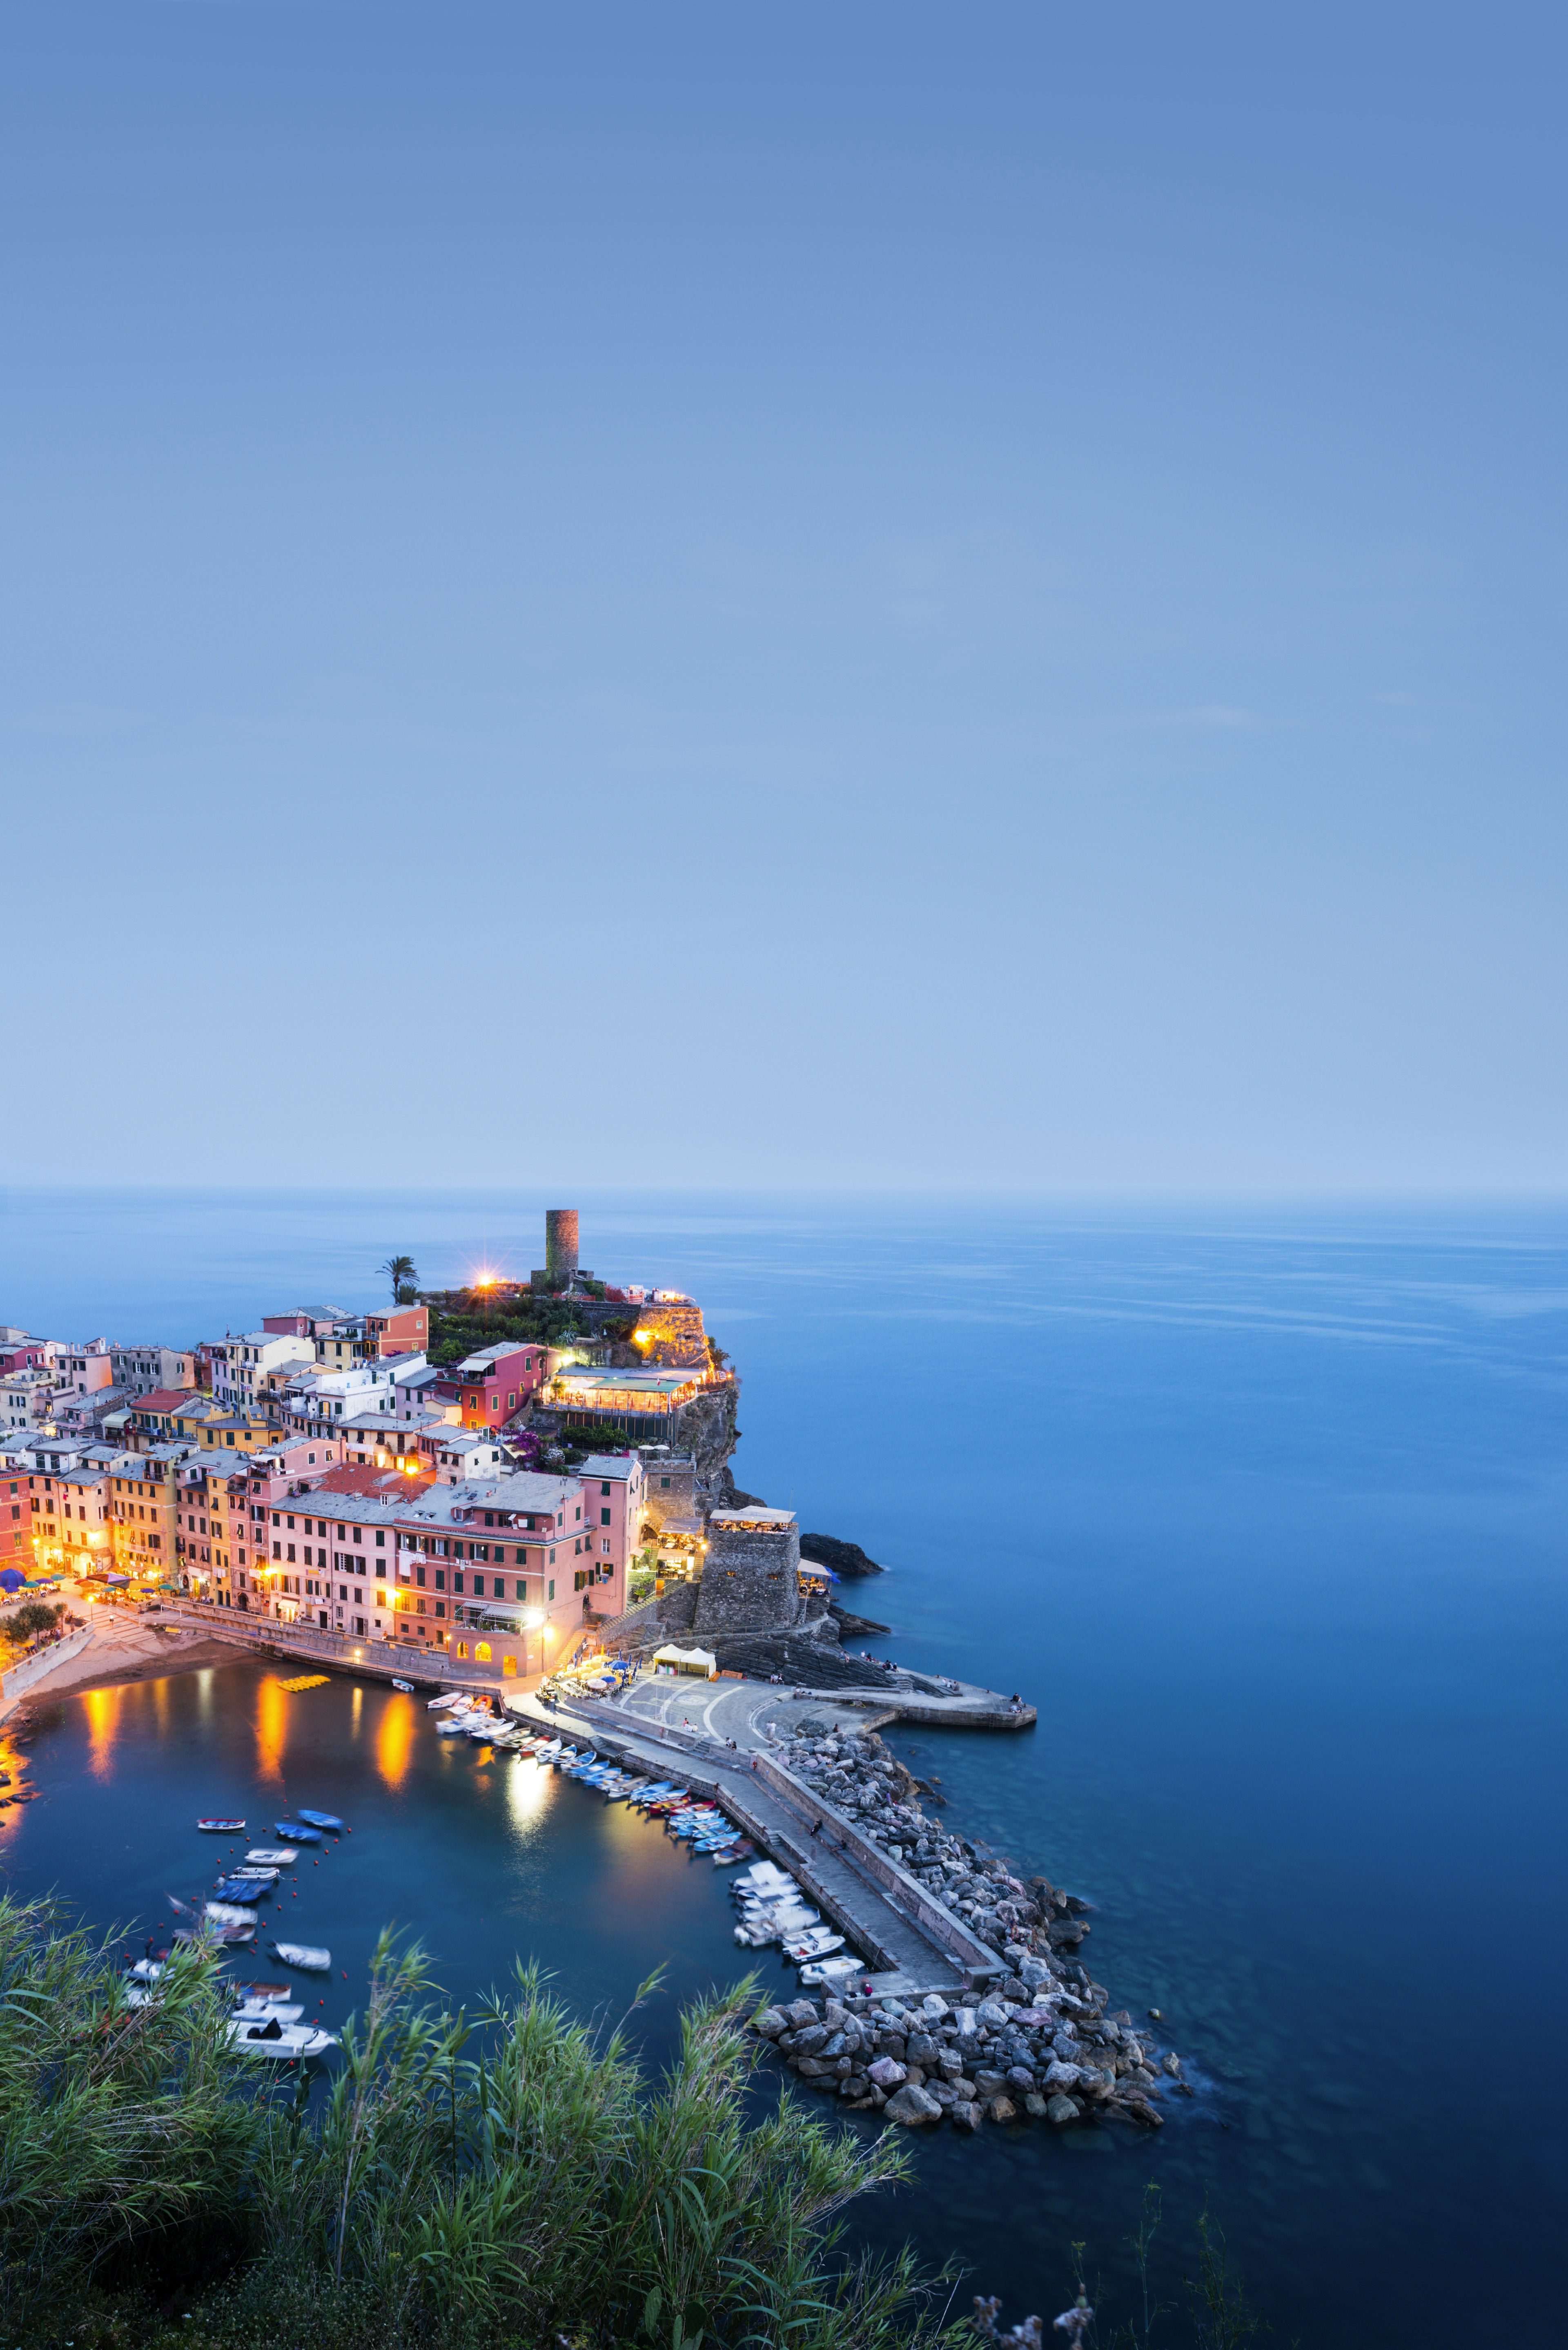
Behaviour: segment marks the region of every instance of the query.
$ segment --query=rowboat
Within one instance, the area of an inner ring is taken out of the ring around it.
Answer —
[[[275,1824],[275,1834],[293,1844],[320,1844],[324,1841],[322,1832],[315,1826],[296,1821],[279,1821]]]
[[[228,1903],[259,1899],[271,1894],[274,1888],[275,1877],[227,1877],[220,1879],[214,1887],[215,1904],[220,1905]],[[241,1921],[249,1912],[237,1913],[237,1921]],[[214,1903],[208,1903],[209,1915],[214,1910]]]
[[[244,1818],[219,1816],[200,1817],[195,1824],[199,1831],[210,1833],[235,1834],[244,1832],[246,1824]]]
[[[254,1930],[258,1921],[256,1912],[251,1908],[219,1900],[210,1900],[204,1904],[203,1915],[213,1924],[223,1928],[236,1928],[246,1927]]]
[[[427,1701],[427,1709],[433,1712],[447,1711],[462,1705],[467,1706],[468,1700],[461,1691],[453,1691],[438,1696]]]
[[[293,1865],[299,1857],[296,1850],[287,1847],[254,1847],[246,1853],[246,1863],[273,1866],[280,1869]]]
[[[391,1681],[391,1686],[396,1690],[404,1693],[414,1694],[414,1685],[405,1680],[394,1677]]]
[[[300,1970],[327,1973],[331,1970],[331,1953],[327,1948],[278,1941],[271,1945],[271,1952],[284,1964]]]
[[[233,2011],[231,2021],[245,2022],[276,2021],[284,2024],[299,2022],[304,2012],[302,2004],[271,2000],[244,2001]]]
[[[301,1807],[298,1815],[300,1819],[315,1828],[337,1835],[343,1832],[345,1823],[337,1815]]]

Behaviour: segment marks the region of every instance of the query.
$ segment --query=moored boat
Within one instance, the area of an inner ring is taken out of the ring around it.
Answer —
[[[244,1832],[246,1823],[244,1818],[214,1815],[197,1818],[196,1825],[198,1830],[206,1833],[236,1834]]]
[[[288,1847],[263,1847],[250,1848],[245,1856],[247,1865],[269,1866],[280,1869],[292,1866],[298,1858],[297,1851]]]
[[[275,1956],[284,1965],[304,1971],[328,1973],[331,1969],[331,1952],[325,1947],[301,1945],[279,1940],[270,1945],[270,1954]]]
[[[296,2022],[280,2022],[275,2016],[264,2022],[235,2019],[229,2026],[230,2043],[244,2054],[286,2060],[304,2059],[321,2054],[338,2044],[337,2036],[317,2026]]]
[[[324,1841],[322,1831],[307,1824],[295,1820],[275,1822],[275,1834],[294,1844],[320,1844]]]
[[[410,1694],[414,1694],[414,1684],[394,1677],[391,1681],[392,1688],[401,1692]]]
[[[297,1816],[309,1825],[320,1830],[335,1834],[342,1834],[346,1823],[337,1815],[316,1810],[300,1807]]]

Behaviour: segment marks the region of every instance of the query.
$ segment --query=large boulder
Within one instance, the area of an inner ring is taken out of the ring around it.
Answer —
[[[879,2057],[867,2068],[868,2078],[879,2087],[889,2091],[905,2084],[907,2077],[906,2067],[889,2055]]]
[[[770,2006],[761,2011],[753,2020],[753,2028],[759,2034],[776,2041],[782,2033],[789,2029],[789,2018],[784,2011],[777,2007]]]
[[[950,2117],[956,2128],[971,2134],[979,2128],[982,2117],[981,2106],[976,2101],[956,2101],[950,2109]]]
[[[1077,2120],[1081,2117],[1081,2109],[1074,2098],[1064,2094],[1059,2093],[1050,2098],[1045,2107],[1046,2116],[1054,2125],[1060,2126]]]
[[[936,2098],[924,2088],[907,2084],[889,2097],[884,2110],[887,2116],[905,2126],[921,2126],[941,2119],[942,2109]]]

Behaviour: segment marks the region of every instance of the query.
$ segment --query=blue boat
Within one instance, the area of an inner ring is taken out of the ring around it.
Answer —
[[[345,1823],[338,1816],[319,1811],[302,1808],[298,1815],[301,1820],[321,1830],[336,1834],[342,1834]]]
[[[275,1833],[286,1843],[322,1844],[323,1834],[318,1828],[295,1821],[279,1821],[275,1824]]]
[[[273,1890],[272,1882],[253,1878],[223,1878],[215,1886],[213,1898],[221,1903],[245,1903],[270,1895]]]

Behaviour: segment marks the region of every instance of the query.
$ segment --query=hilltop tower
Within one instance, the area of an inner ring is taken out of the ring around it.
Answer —
[[[571,1280],[578,1272],[579,1229],[577,1210],[553,1209],[545,1211],[545,1274],[550,1284]]]

